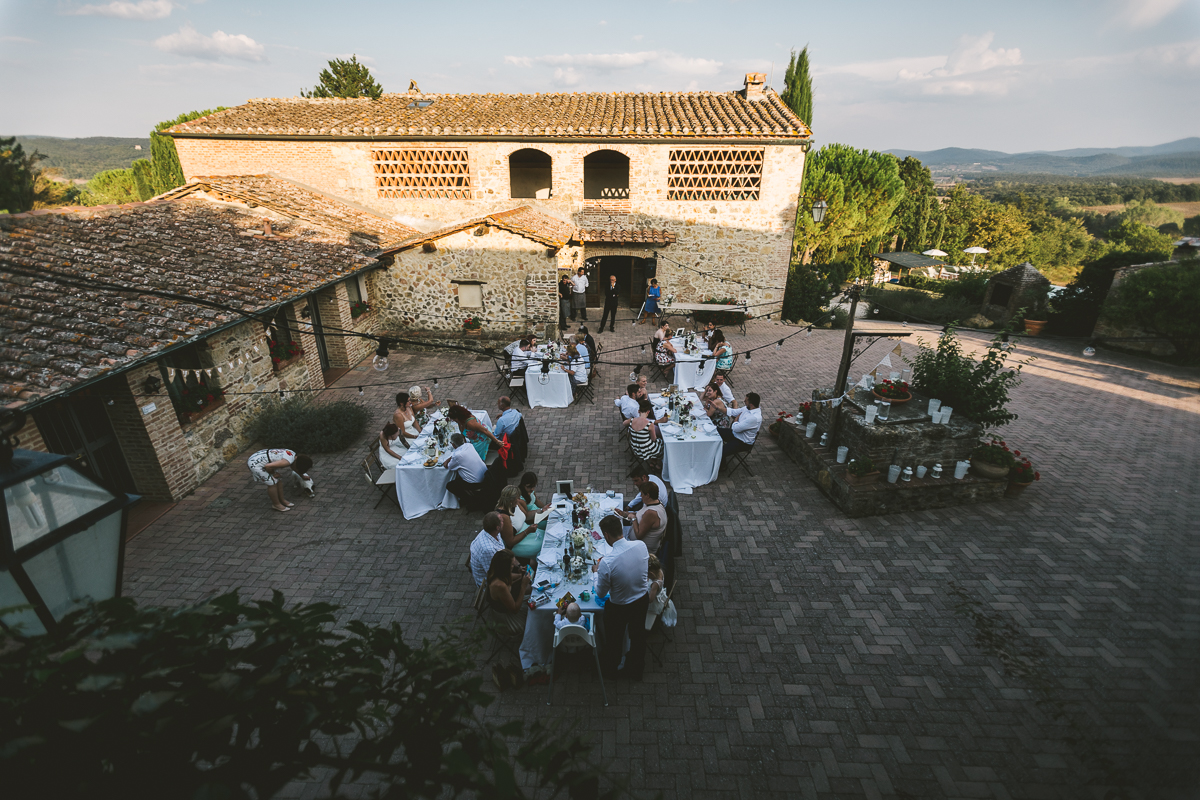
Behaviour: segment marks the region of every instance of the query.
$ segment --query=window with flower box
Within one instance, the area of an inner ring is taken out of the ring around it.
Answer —
[[[218,374],[213,365],[205,342],[199,342],[171,352],[158,359],[160,374],[174,409],[185,424],[195,420],[224,403],[224,391],[220,386]]]
[[[367,313],[370,309],[364,278],[360,276],[356,276],[344,281],[352,319],[356,319]]]
[[[274,369],[280,369],[288,365],[303,353],[300,343],[293,338],[293,323],[289,317],[286,306],[280,308],[268,326],[266,331],[268,351]]]

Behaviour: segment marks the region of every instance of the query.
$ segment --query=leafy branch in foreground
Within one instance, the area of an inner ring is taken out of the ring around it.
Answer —
[[[448,633],[414,648],[403,641],[399,625],[371,626],[356,620],[334,631],[336,605],[319,603],[286,607],[279,591],[270,601],[242,602],[234,591],[198,605],[174,609],[139,608],[129,599],[107,600],[70,615],[49,635],[24,640],[0,631],[0,767],[13,797],[270,798],[296,779],[324,780],[335,797],[344,782],[366,780],[380,797],[437,797],[463,794],[504,798],[525,798],[524,786],[537,786],[540,794],[600,798],[599,774],[586,763],[590,748],[579,736],[536,723],[526,727],[519,720],[498,725],[479,719],[475,710],[493,702],[477,675],[477,638]]]

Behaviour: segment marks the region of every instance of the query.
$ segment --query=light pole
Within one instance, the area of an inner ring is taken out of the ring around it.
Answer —
[[[105,488],[77,468],[70,457],[16,449],[13,435],[25,424],[25,413],[19,410],[5,410],[0,418],[0,488],[3,492],[3,508],[0,517],[0,623],[7,631],[19,627],[19,635],[40,635],[54,628],[63,617],[88,601],[120,596],[128,509],[141,497]]]

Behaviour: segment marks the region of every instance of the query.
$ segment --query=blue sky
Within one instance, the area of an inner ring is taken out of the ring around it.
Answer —
[[[815,100],[813,125],[817,143],[843,142],[860,147],[926,150],[948,146],[979,147],[1008,151],[1153,144],[1200,134],[1200,0],[1008,0],[1004,3],[925,0],[898,2],[728,2],[473,2],[441,3],[243,0],[0,0],[0,134],[145,136],[155,123],[193,109],[243,103],[247,98],[293,96],[313,83],[328,59],[357,53],[388,91],[405,91],[413,78],[425,92],[669,91],[738,89],[746,71],[768,72],[779,89],[790,50],[808,44],[814,66]]]

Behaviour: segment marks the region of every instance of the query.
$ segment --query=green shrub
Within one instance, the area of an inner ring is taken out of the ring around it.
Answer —
[[[963,274],[955,280],[944,281],[945,286],[942,290],[943,298],[948,299],[957,299],[967,303],[976,308],[981,305],[986,291],[987,282],[993,275],[989,272]]]
[[[926,321],[943,324],[963,320],[977,312],[978,306],[958,298],[932,297],[921,290],[913,289],[897,291],[874,287],[864,292],[864,298],[871,306],[870,318],[874,319],[898,321]]]
[[[846,309],[839,307],[829,312],[830,326],[831,329],[843,330],[847,327],[849,319],[849,314]]]
[[[305,453],[327,453],[341,451],[353,444],[362,434],[370,417],[368,410],[358,403],[347,400],[316,402],[305,396],[273,402],[265,407],[251,425],[251,436],[269,448],[287,448]]]
[[[1157,334],[1170,341],[1180,355],[1192,360],[1200,355],[1200,327],[1194,311],[1200,303],[1200,259],[1185,262],[1161,265],[1138,270],[1123,280],[1112,294],[1104,308],[1105,316],[1117,324],[1138,326],[1153,334]]]
[[[935,350],[923,349],[909,362],[913,368],[912,386],[925,395],[942,400],[942,404],[953,407],[956,415],[960,414],[988,428],[1001,426],[1017,419],[1017,415],[1008,412],[1009,390],[1020,384],[1020,364],[1014,369],[1004,369],[1007,358],[1014,351],[1012,346],[1001,350],[999,337],[992,343],[982,361],[977,362],[965,353],[954,331],[951,327],[939,340]]]

